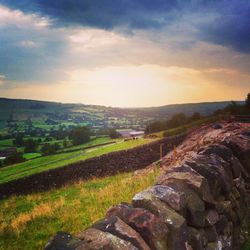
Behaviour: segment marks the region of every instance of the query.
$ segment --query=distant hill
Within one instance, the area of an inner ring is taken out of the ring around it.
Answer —
[[[176,113],[181,112],[190,115],[195,112],[199,112],[203,115],[211,115],[215,110],[223,108],[230,103],[229,101],[223,102],[209,102],[199,103],[177,104],[167,105],[158,107],[136,108],[117,108],[94,105],[74,104],[67,104],[55,102],[38,101],[34,100],[14,99],[0,98],[0,129],[6,127],[8,122],[11,123],[15,122],[18,123],[24,122],[28,120],[36,126],[43,128],[49,128],[54,124],[59,124],[67,126],[80,124],[81,125],[87,125],[94,128],[112,127],[121,128],[144,128],[149,121],[166,119]]]

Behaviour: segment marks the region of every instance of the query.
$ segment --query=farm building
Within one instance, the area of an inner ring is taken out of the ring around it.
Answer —
[[[144,136],[144,131],[139,131],[129,130],[119,131],[120,130],[116,131],[122,135],[122,137],[127,138],[136,138]]]

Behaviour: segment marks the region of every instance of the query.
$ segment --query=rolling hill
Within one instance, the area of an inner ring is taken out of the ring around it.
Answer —
[[[211,115],[215,110],[224,108],[230,102],[209,102],[199,103],[175,104],[157,107],[139,108],[117,108],[94,105],[76,104],[68,104],[53,102],[19,99],[14,99],[0,98],[0,133],[3,133],[8,124],[15,123],[20,126],[28,121],[35,127],[45,129],[49,129],[58,125],[64,126],[87,125],[94,129],[110,127],[121,128],[126,128],[143,129],[148,122],[154,120],[161,120],[166,119],[176,113],[181,112],[190,115],[195,112],[199,112],[203,115]]]

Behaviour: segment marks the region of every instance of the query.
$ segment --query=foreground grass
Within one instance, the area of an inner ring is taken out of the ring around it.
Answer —
[[[0,202],[0,249],[8,250],[25,249],[25,250],[42,249],[50,237],[54,235],[57,231],[67,231],[73,233],[80,232],[97,220],[101,219],[105,215],[106,211],[110,206],[123,202],[130,202],[134,194],[144,189],[153,184],[160,171],[157,168],[149,173],[141,175],[135,175],[132,173],[120,174],[115,176],[92,180],[75,184],[67,187],[42,193],[27,195],[25,196],[11,197]]]
[[[98,156],[112,152],[128,149],[138,146],[142,145],[153,140],[145,139],[142,138],[137,140],[124,141],[120,141],[114,144],[107,145],[85,150],[81,150],[67,153],[64,153],[48,156],[36,158],[22,163],[6,167],[0,169],[0,183],[8,182],[9,181],[41,172],[47,170],[64,166],[68,164]]]

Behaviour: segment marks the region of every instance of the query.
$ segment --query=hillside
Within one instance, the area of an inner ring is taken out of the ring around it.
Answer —
[[[6,132],[7,126],[22,129],[28,126],[33,126],[34,128],[45,129],[47,130],[61,126],[70,127],[68,126],[83,125],[87,125],[94,129],[104,128],[109,127],[143,129],[149,121],[166,119],[175,113],[182,112],[189,116],[196,111],[204,115],[211,115],[215,110],[224,108],[229,102],[194,103],[186,104],[175,104],[158,107],[140,108],[117,108],[93,105],[75,104],[67,104],[54,102],[50,102],[30,100],[0,98],[0,133]]]
[[[225,136],[229,136],[234,131],[232,126],[223,124],[223,129],[215,129],[211,126],[205,126],[198,131],[194,131],[182,144],[178,146],[174,152],[171,152],[162,160],[160,169],[158,164],[154,164],[148,168],[129,173],[121,174],[109,177],[101,178],[94,178],[93,180],[83,181],[63,187],[44,192],[34,194],[15,196],[10,197],[0,201],[0,206],[2,213],[0,213],[1,224],[0,233],[4,236],[0,241],[0,249],[43,249],[48,240],[59,231],[67,231],[76,234],[91,226],[91,224],[104,217],[108,208],[115,204],[122,202],[130,202],[134,195],[144,189],[154,184],[158,176],[173,167],[176,162],[180,163],[185,155],[197,151],[203,147],[220,141]],[[250,126],[246,124],[237,124],[238,128],[244,129]],[[198,209],[195,205],[192,209]],[[198,213],[203,214],[203,210]],[[195,143],[199,140],[199,144]],[[249,249],[247,245],[245,249]]]

